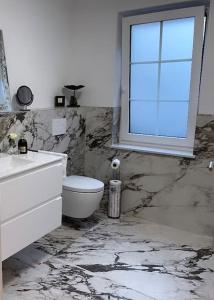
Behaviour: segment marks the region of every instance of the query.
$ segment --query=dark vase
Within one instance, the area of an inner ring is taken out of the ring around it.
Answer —
[[[75,96],[71,96],[69,105],[67,106],[70,107],[80,107],[80,105],[78,105],[77,98]]]

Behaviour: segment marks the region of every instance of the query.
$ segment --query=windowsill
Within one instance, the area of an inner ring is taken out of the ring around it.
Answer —
[[[154,154],[164,155],[180,157],[190,158],[194,159],[195,157],[195,155],[190,152],[167,149],[151,148],[144,147],[131,145],[121,144],[113,144],[112,143],[111,148],[116,149],[118,149],[130,151],[147,153]]]

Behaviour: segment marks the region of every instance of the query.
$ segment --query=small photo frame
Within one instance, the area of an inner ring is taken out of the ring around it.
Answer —
[[[65,105],[65,96],[56,96],[55,99],[55,107],[64,107]]]

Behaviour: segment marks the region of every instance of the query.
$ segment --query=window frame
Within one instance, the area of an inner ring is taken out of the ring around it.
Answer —
[[[170,10],[128,17],[124,17],[122,21],[122,67],[121,90],[121,118],[120,129],[119,148],[128,148],[135,150],[150,152],[156,152],[164,154],[168,154],[188,156],[192,157],[195,137],[196,121],[198,110],[199,93],[200,89],[201,72],[203,45],[204,22],[205,6],[198,6],[189,8]],[[183,138],[157,136],[138,134],[129,133],[129,104],[130,76],[131,32],[131,26],[139,24],[162,21],[174,19],[186,18],[189,17],[195,17],[195,22],[193,46],[192,67],[190,89],[187,137]]]

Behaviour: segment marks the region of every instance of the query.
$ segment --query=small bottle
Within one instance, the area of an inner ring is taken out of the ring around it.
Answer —
[[[27,140],[22,137],[22,138],[19,139],[18,144],[18,150],[19,154],[27,154]]]

